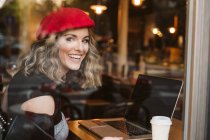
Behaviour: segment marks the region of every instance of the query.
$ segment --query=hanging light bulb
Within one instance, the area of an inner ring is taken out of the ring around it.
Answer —
[[[141,6],[144,0],[133,0],[131,1],[134,6]]]
[[[159,37],[163,37],[163,35],[161,31],[157,28],[153,28],[152,31],[152,32],[154,35],[158,35]]]
[[[96,5],[91,5],[90,8],[95,11],[95,13],[99,15],[103,13],[103,11],[107,10],[107,7],[104,5],[98,4]]]
[[[168,29],[171,34],[174,34],[176,31],[177,30],[173,27],[171,27]]]
[[[157,28],[153,28],[152,30],[153,34],[157,34],[159,31],[159,29]]]

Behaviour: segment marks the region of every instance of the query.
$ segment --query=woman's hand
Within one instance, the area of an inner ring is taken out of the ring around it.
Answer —
[[[123,140],[123,138],[121,137],[105,137],[101,140]]]

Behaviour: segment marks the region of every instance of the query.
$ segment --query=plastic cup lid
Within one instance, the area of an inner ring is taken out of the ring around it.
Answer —
[[[170,118],[165,116],[153,116],[150,122],[151,124],[162,125],[171,125],[172,123]]]

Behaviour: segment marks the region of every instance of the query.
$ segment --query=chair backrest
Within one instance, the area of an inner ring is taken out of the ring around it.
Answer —
[[[35,140],[39,139],[50,140],[54,140],[53,136],[48,133],[50,132],[47,132],[44,130],[39,126],[37,124],[30,120],[26,117],[22,115],[16,115],[13,119],[13,120],[10,125],[6,126],[9,127],[4,129],[8,129],[7,130],[4,137],[5,140]],[[53,133],[53,128],[52,131]]]

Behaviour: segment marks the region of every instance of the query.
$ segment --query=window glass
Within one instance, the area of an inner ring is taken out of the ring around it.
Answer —
[[[117,106],[116,103],[127,102],[129,98],[139,74],[144,74],[184,80],[185,69],[184,64],[185,52],[186,0],[143,0],[140,5],[134,5],[133,0],[128,0],[128,23],[126,57],[126,62],[119,74],[118,67],[120,60],[119,54],[121,50],[121,40],[119,40],[119,29],[122,24],[119,19],[120,15],[119,6],[121,0],[91,0],[7,0],[0,9],[0,71],[1,81],[3,85],[0,96],[2,107],[5,108],[4,96],[10,81],[16,71],[16,67],[15,63],[18,57],[28,53],[31,45],[36,38],[36,31],[42,18],[49,13],[62,6],[67,7],[78,7],[85,11],[95,22],[94,32],[95,34],[96,46],[102,58],[102,63],[104,67],[102,78],[102,86],[97,89],[82,89],[78,83],[78,79],[72,79],[70,83],[60,86],[60,92],[67,93],[67,99],[74,103],[77,111],[76,115],[72,118],[79,119],[85,119],[103,117],[118,117],[123,115],[124,106],[119,106],[116,110],[106,102],[112,103]],[[182,120],[183,110],[183,92],[179,99],[174,116],[177,119]],[[97,99],[98,102],[102,102],[102,106],[92,106],[89,108],[83,104],[79,104],[85,99]],[[96,4],[106,6],[104,11],[98,13],[93,9]],[[14,100],[20,99],[15,94],[10,97]],[[50,85],[43,85],[47,89]],[[110,108],[110,112],[104,112]],[[21,88],[18,85],[14,88]],[[3,108],[0,112],[4,113]],[[2,122],[0,117],[0,126]],[[27,87],[27,83],[23,86]],[[77,95],[78,92],[82,93]]]

